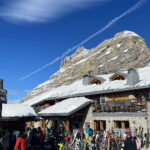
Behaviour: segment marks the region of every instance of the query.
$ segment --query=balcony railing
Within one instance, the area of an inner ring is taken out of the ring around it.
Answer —
[[[93,104],[94,106],[94,108],[93,112],[133,112],[142,111],[146,111],[147,107],[147,106],[146,102],[138,101],[134,99],[135,100],[131,100],[132,99],[128,100],[119,100],[121,101],[116,100],[112,101],[108,101],[104,103],[99,104],[101,105]]]

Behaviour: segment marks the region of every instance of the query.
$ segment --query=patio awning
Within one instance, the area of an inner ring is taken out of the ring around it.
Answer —
[[[55,104],[55,105],[49,107],[45,109],[38,113],[40,117],[41,116],[69,116],[75,112],[83,108],[93,102],[91,101],[93,100],[88,99],[84,97],[77,97],[75,98],[70,98]]]

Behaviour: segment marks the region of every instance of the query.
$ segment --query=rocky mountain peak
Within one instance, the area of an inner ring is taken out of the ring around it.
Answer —
[[[88,50],[86,49],[82,46],[83,47],[79,47],[70,57],[66,56],[68,57],[64,57],[66,58],[62,61],[61,66],[60,68],[68,67],[72,65],[74,63],[80,60],[86,55],[88,54]]]
[[[79,47],[74,53],[74,55],[73,53],[71,57],[75,57],[76,56],[81,55],[87,52],[87,48],[86,50],[83,46],[81,47]]]
[[[142,67],[150,63],[150,51],[147,46],[143,38],[141,37],[137,34],[131,31],[124,31],[116,34],[113,38],[109,39],[106,40],[94,48],[90,49],[92,50],[87,50],[86,48],[82,47],[78,48],[71,56],[67,56],[62,62],[60,68],[54,75],[50,76],[50,79],[44,83],[34,89],[30,91],[24,99],[25,100],[27,100],[48,90],[53,87],[57,87],[61,85],[65,85],[70,84],[77,80],[82,79],[83,75],[87,74],[89,70],[93,71],[93,74],[96,75],[107,73],[118,72],[125,70],[129,68],[137,68]]]
[[[130,37],[135,36],[133,37],[138,36],[140,36],[134,32],[126,30],[122,32],[120,32],[114,35],[116,36],[113,37],[120,37],[118,38],[123,37]]]

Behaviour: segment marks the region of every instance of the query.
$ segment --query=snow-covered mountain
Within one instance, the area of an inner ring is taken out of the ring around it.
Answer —
[[[27,100],[38,95],[39,95],[53,87],[57,87],[61,85],[67,85],[72,83],[75,81],[80,79],[91,70],[95,76],[96,75],[109,73],[126,70],[129,68],[137,68],[145,66],[150,63],[150,51],[147,46],[143,38],[141,37],[137,34],[133,32],[129,31],[122,31],[124,32],[117,33],[113,38],[106,40],[94,48],[93,48],[89,50],[83,47],[78,48],[73,55],[69,56],[66,57],[62,62],[60,68],[55,74],[51,76],[49,80],[39,85],[28,93],[26,97],[22,100]]]

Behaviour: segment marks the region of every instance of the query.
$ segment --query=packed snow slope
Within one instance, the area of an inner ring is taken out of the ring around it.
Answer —
[[[39,85],[28,93],[26,97],[22,100],[25,101],[31,99],[48,91],[52,88],[61,86],[62,85],[69,85],[74,82],[81,79],[84,75],[88,73],[89,70],[93,71],[93,74],[96,76],[102,74],[117,72],[120,72],[126,70],[130,68],[140,68],[145,66],[150,63],[150,51],[147,46],[147,45],[142,37],[135,33],[130,31],[122,31],[124,32],[117,33],[113,38],[106,40],[94,48],[93,48],[89,50],[83,47],[78,48],[73,55],[69,56],[66,57],[61,63],[60,69],[45,82]]]

